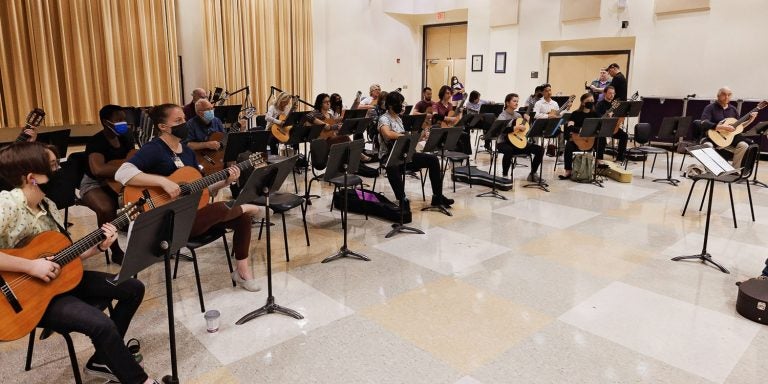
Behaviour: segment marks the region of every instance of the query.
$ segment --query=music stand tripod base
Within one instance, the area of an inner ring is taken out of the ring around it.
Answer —
[[[322,260],[321,263],[326,263],[342,258],[346,257],[353,258],[364,261],[370,261],[371,259],[364,255],[356,252],[349,249],[345,246],[342,246],[340,250],[337,253]]]
[[[493,197],[498,198],[503,200],[507,200],[507,197],[503,196],[499,192],[495,190],[492,190],[476,195],[476,197]]]
[[[241,325],[260,316],[276,313],[292,317],[299,320],[304,318],[301,314],[291,309],[283,307],[275,303],[274,296],[269,296],[265,305],[258,309],[245,315],[236,322],[237,325]]]
[[[700,254],[687,256],[682,256],[674,257],[670,260],[674,261],[689,260],[698,259],[702,261],[705,265],[707,262],[718,268],[722,273],[730,274],[730,272],[724,267],[712,259],[711,254],[707,253]]]
[[[435,211],[440,212],[448,216],[452,216],[452,212],[448,211],[446,207],[442,205],[433,205],[422,208],[421,211]]]
[[[669,177],[668,178],[658,179],[651,180],[654,182],[669,183],[669,184],[674,186],[678,186],[680,180]]]
[[[550,192],[549,188],[548,190],[549,184],[543,181],[540,181],[536,183],[532,183],[528,184],[522,186],[525,188],[538,188],[544,191],[549,192]]]

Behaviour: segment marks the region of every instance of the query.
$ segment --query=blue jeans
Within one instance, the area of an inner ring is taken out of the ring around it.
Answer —
[[[96,351],[92,359],[94,362],[106,364],[112,371],[121,383],[142,383],[147,380],[148,376],[134,358],[125,345],[123,340],[131,320],[143,299],[144,293],[144,286],[139,280],[131,279],[115,287],[106,281],[108,274],[94,271],[84,271],[82,282],[73,290],[55,297],[51,302],[38,326],[51,329],[60,333],[74,332],[84,334],[90,338]],[[118,300],[110,317],[93,305],[106,301]]]

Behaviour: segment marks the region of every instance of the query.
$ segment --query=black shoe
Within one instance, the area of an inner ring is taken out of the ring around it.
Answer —
[[[570,179],[570,175],[558,175],[558,178],[561,180],[566,180]]]
[[[447,198],[446,196],[442,195],[441,196],[441,197],[443,204],[450,207],[455,201],[454,199]]]
[[[409,212],[411,211],[410,207],[410,203],[408,199],[404,199],[401,203],[403,213],[404,212]]]
[[[87,375],[89,375],[105,379],[110,381],[119,382],[117,378],[111,370],[106,364],[94,362],[93,356],[87,363],[83,370]]]
[[[126,343],[126,346],[131,354],[132,354],[134,358],[137,363],[141,363],[143,361],[143,357],[141,353],[140,352],[141,347],[140,343],[138,339],[132,338]]]

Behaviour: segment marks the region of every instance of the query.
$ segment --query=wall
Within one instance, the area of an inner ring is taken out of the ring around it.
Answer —
[[[485,98],[500,101],[507,92],[530,93],[535,85],[545,81],[547,56],[542,47],[542,41],[573,40],[624,37],[635,37],[629,74],[630,91],[639,90],[642,95],[684,96],[688,94],[711,95],[722,85],[730,85],[738,98],[755,98],[767,96],[763,85],[768,84],[768,73],[759,70],[762,63],[768,62],[768,50],[763,49],[758,37],[767,35],[768,26],[762,19],[768,12],[768,2],[761,0],[711,0],[711,11],[655,17],[652,0],[629,0],[626,10],[617,10],[616,0],[602,0],[601,19],[560,23],[560,2],[556,0],[520,0],[520,24],[490,28],[489,0],[473,0],[468,8],[466,2],[454,0],[436,0],[429,2],[417,0],[344,0],[344,8],[335,0],[314,0],[315,38],[324,37],[315,43],[315,90],[341,90],[347,99],[359,88],[365,92],[370,82],[381,82],[386,90],[407,84],[406,98],[416,101],[421,80],[421,30],[424,20],[434,20],[434,15],[423,14],[437,10],[455,14],[454,7],[467,7],[468,33],[468,59],[474,54],[484,54],[484,70],[480,73],[467,72],[465,84],[469,89],[478,89]],[[493,74],[493,58],[496,51],[507,51],[507,73]],[[574,43],[578,47],[600,45],[600,39],[589,43]],[[621,20],[629,20],[629,29],[620,29]],[[530,79],[530,71],[539,71],[540,79]],[[347,44],[354,44],[354,50],[344,49]],[[569,45],[563,45],[557,50],[565,50]],[[394,62],[397,57],[401,58],[400,65]]]
[[[205,84],[205,75],[204,60],[202,60],[204,48],[203,39],[203,31],[202,0],[183,0],[183,6],[181,3],[177,8],[177,24],[178,48],[179,54],[182,58],[183,82],[183,103],[187,103],[192,100],[191,93],[193,89],[198,88],[212,89],[214,85]]]

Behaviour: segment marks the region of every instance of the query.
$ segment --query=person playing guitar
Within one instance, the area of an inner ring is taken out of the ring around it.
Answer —
[[[266,127],[266,131],[271,131],[274,125],[278,126],[281,133],[289,133],[287,132],[283,132],[285,127],[283,127],[284,123],[292,108],[292,104],[293,96],[286,92],[281,92],[276,98],[274,102],[270,105],[266,114],[265,113]],[[269,144],[272,154],[277,155],[279,151],[278,152],[279,141],[274,135],[270,135]]]
[[[517,154],[526,154],[533,155],[533,159],[531,165],[531,171],[527,177],[527,181],[538,182],[539,179],[537,171],[542,162],[544,153],[543,148],[539,145],[529,142],[522,149],[515,146],[509,141],[508,134],[513,131],[521,132],[526,130],[525,125],[527,123],[528,115],[524,116],[517,112],[519,97],[517,93],[510,93],[506,95],[504,104],[505,108],[498,116],[497,120],[509,120],[507,127],[497,138],[497,149],[504,154],[502,161],[502,176],[507,178],[511,165],[513,156]]]
[[[178,184],[166,177],[187,165],[199,169],[199,165],[193,151],[182,141],[189,136],[182,108],[175,104],[163,104],[153,108],[150,112],[150,117],[160,135],[140,148],[132,158],[120,167],[115,176],[116,180],[125,186],[144,187],[160,187],[166,194],[159,198],[174,199],[180,195],[181,190]],[[228,204],[222,201],[208,204],[198,210],[190,236],[199,236],[215,226],[234,229],[233,247],[237,268],[231,278],[245,289],[254,292],[260,290],[248,264],[252,217],[258,214],[260,209],[257,205],[245,204],[230,208]],[[210,191],[215,192],[237,180],[240,175],[240,169],[234,165],[226,169],[229,175],[227,179],[216,183],[208,187]]]
[[[222,161],[217,161],[206,154],[214,153],[223,149],[223,136],[226,132],[222,122],[214,114],[214,107],[212,103],[206,99],[200,99],[195,104],[196,115],[187,122],[189,136],[186,139],[187,146],[198,154],[198,160],[205,168],[205,173],[211,173],[223,169],[224,166]],[[211,139],[215,135],[218,139]],[[219,157],[223,158],[223,152]]]
[[[317,95],[314,105],[314,110],[310,112],[306,115],[306,119],[307,125],[323,125],[324,129],[319,138],[327,139],[330,145],[337,143],[350,141],[350,138],[346,136],[337,136],[337,133],[340,127],[341,117],[340,115],[335,115],[331,109],[331,99],[329,95],[325,93],[321,93]]]
[[[99,225],[115,220],[118,207],[118,191],[113,190],[107,182],[114,180],[115,173],[129,155],[130,151],[134,149],[134,141],[131,135],[131,130],[126,122],[126,114],[123,108],[117,105],[105,105],[99,112],[99,116],[103,129],[91,137],[86,144],[87,166],[79,188],[83,203],[94,211]],[[112,261],[121,265],[124,254],[118,242],[114,241],[110,248]]]
[[[84,369],[88,374],[123,383],[154,383],[138,363],[123,341],[131,321],[144,297],[144,286],[139,280],[130,279],[116,286],[107,282],[108,274],[94,271],[83,271],[81,280],[73,290],[55,296],[50,302],[37,326],[46,328],[60,333],[75,332],[84,334],[92,340],[96,352],[88,361]],[[0,177],[13,186],[13,190],[0,192],[0,249],[18,248],[25,239],[40,235],[47,231],[63,231],[62,218],[54,203],[46,198],[40,187],[49,181],[49,176],[57,166],[56,156],[45,144],[34,142],[22,142],[0,149]],[[40,282],[37,286],[43,288],[63,274],[62,265],[52,261],[53,257],[37,258],[25,258],[0,252],[0,272],[23,273]],[[107,223],[101,226],[103,240],[80,254],[80,258],[84,259],[100,253],[110,247],[117,237],[115,225]],[[90,303],[94,300],[117,300],[110,317]],[[20,283],[17,278],[0,282],[11,287]],[[10,306],[3,297],[3,306]]]
[[[578,150],[591,150],[594,145],[595,138],[580,138],[578,134],[586,118],[599,118],[600,116],[595,110],[594,94],[590,91],[580,96],[580,104],[578,109],[572,113],[566,125],[564,134],[566,142],[564,152],[564,162],[565,174],[557,176],[560,180],[565,180],[571,177],[573,161],[573,153]],[[576,141],[583,140],[580,142]]]
[[[442,116],[442,121],[448,126],[454,126],[462,117],[462,110],[454,110],[454,107],[452,103],[452,90],[450,86],[445,85],[440,88],[438,95],[438,101],[433,104],[433,113]]]
[[[738,128],[726,123],[720,123],[725,119],[730,118],[735,119],[739,118],[737,110],[730,102],[732,95],[731,89],[727,87],[723,87],[718,90],[717,96],[717,100],[705,107],[701,117],[702,123],[702,128],[715,131],[727,133],[733,132]],[[731,144],[725,148],[733,153],[732,165],[735,169],[741,167],[742,159],[748,148],[750,141],[740,134],[738,134],[733,137]],[[747,127],[754,121],[757,116],[757,111],[751,111],[748,120],[740,126]],[[714,147],[712,140],[708,138],[703,140],[702,144]]]
[[[611,110],[614,100],[616,97],[616,89],[611,85],[604,88],[604,97],[602,101],[598,102],[595,106],[595,110],[599,116],[609,117],[613,117]],[[619,140],[618,141],[617,153],[615,159],[618,162],[623,162],[626,150],[628,139],[628,133],[622,129],[618,129],[612,137]],[[598,138],[597,141],[596,160],[603,160],[605,149],[607,142],[606,138]]]

